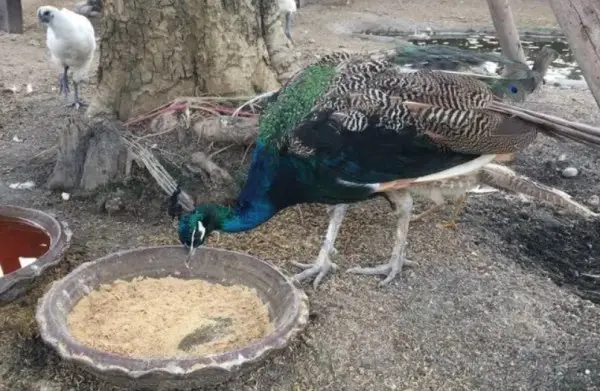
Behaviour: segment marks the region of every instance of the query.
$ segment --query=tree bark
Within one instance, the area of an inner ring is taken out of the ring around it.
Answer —
[[[550,4],[560,25],[568,40],[569,44],[580,67],[587,83],[599,107],[600,107],[600,3],[596,0],[550,0]]]
[[[289,44],[284,34],[278,6],[275,0],[182,0],[172,3],[166,3],[159,0],[150,0],[143,2],[125,2],[121,0],[108,0],[105,6],[104,32],[100,44],[100,55],[96,96],[88,110],[88,116],[111,115],[123,120],[157,107],[179,96],[193,96],[201,93],[221,95],[248,94],[276,89],[280,86],[280,80],[296,69]]]
[[[147,0],[143,2],[125,2],[121,0],[107,0],[104,6],[97,89],[86,114],[92,125],[88,125],[71,120],[61,136],[56,165],[47,187],[54,189],[82,188],[90,190],[124,177],[127,164],[123,157],[124,145],[119,136],[120,122],[152,110],[180,96],[213,95],[245,95],[274,90],[297,69],[291,50],[291,44],[284,33],[279,7],[276,0],[181,0],[166,3],[160,0]],[[231,133],[231,142],[238,142],[236,133]],[[227,140],[228,135],[224,134],[220,138]],[[212,173],[218,171],[211,166]]]

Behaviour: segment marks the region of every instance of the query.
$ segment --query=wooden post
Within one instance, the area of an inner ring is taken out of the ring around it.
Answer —
[[[498,41],[499,41],[503,55],[512,60],[526,63],[526,58],[520,40],[517,28],[515,23],[510,5],[509,0],[487,0],[488,5]],[[512,153],[504,155],[495,160],[502,162],[512,162],[515,158],[516,153]],[[509,67],[505,67],[504,74],[510,71]]]
[[[600,2],[597,0],[548,0],[551,6],[558,22],[564,33],[569,43],[571,49],[589,87],[599,107],[600,107]]]
[[[526,60],[521,44],[510,6],[509,0],[487,0],[488,5],[496,33],[497,38],[501,46],[504,57],[505,56],[512,60],[519,61],[525,64]]]
[[[19,34],[23,34],[23,26],[22,11],[21,0],[0,0],[0,30],[3,30],[9,33]]]

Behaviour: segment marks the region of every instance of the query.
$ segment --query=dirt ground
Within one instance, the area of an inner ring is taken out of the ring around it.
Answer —
[[[526,202],[517,197],[496,193],[470,199],[456,231],[438,227],[439,222],[452,208],[410,227],[408,256],[419,265],[408,270],[387,288],[377,288],[377,278],[343,274],[345,268],[382,262],[390,253],[396,223],[385,201],[375,201],[351,206],[337,242],[341,271],[330,275],[316,292],[307,284],[313,318],[303,338],[259,370],[216,390],[304,391],[431,390],[600,390],[600,307],[581,296],[600,301],[600,280],[586,275],[600,275],[600,224],[573,217],[538,202]],[[0,91],[0,202],[48,210],[68,222],[76,235],[66,259],[21,300],[0,307],[0,390],[117,390],[62,362],[36,335],[33,311],[47,284],[84,262],[117,250],[141,246],[177,243],[175,232],[162,204],[164,197],[150,180],[138,177],[122,188],[127,196],[126,211],[109,216],[100,209],[106,193],[73,197],[68,202],[41,187],[31,190],[12,190],[8,183],[34,180],[41,185],[52,169],[52,161],[44,156],[31,159],[56,143],[58,130],[70,114],[57,94],[58,72],[48,64],[42,28],[36,25],[35,10],[41,2],[23,0],[27,29],[23,36],[0,34],[0,87],[21,89],[16,93]],[[374,42],[348,36],[346,31],[360,20],[397,19],[406,30],[432,28],[471,28],[492,25],[484,0],[432,0],[425,2],[395,0],[359,1],[343,7],[311,6],[299,10],[293,29],[298,52],[304,56],[342,47],[356,49],[376,46]],[[304,225],[292,208],[255,231],[212,239],[209,245],[247,252],[271,261],[291,273],[297,272],[289,261],[311,261],[318,253],[328,220],[321,205],[302,206]],[[563,145],[542,137],[536,144],[517,156],[516,170],[564,190],[583,203],[600,192],[600,153],[579,145]],[[561,90],[547,85],[541,94],[531,98],[528,107],[596,125],[600,124],[600,114],[589,91]],[[550,7],[542,0],[512,0],[513,12],[521,28],[557,27]],[[568,164],[580,169],[578,177],[563,179],[559,170]],[[92,89],[83,89],[86,98]],[[27,83],[34,89],[27,94]]]

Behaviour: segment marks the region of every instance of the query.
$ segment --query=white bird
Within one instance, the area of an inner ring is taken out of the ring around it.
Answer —
[[[68,78],[68,71],[71,69],[74,89],[74,102],[69,105],[73,107],[86,106],[86,102],[80,99],[79,95],[78,86],[85,76],[91,64],[96,46],[95,33],[92,24],[86,17],[64,8],[60,10],[52,6],[41,6],[37,12],[39,21],[48,26],[46,43],[52,57],[53,62],[65,70],[60,77],[60,92],[67,100],[69,91]]]
[[[278,0],[278,4],[281,12],[285,17],[285,23],[284,27],[285,33],[289,40],[292,41],[291,34],[291,15],[297,11],[297,6],[295,0]]]

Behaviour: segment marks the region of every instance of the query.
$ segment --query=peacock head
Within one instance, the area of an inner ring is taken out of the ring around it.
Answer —
[[[205,204],[197,207],[190,213],[180,217],[178,230],[180,242],[185,246],[191,248],[197,248],[203,244],[213,231],[218,230],[222,227],[222,207],[214,204]]]

